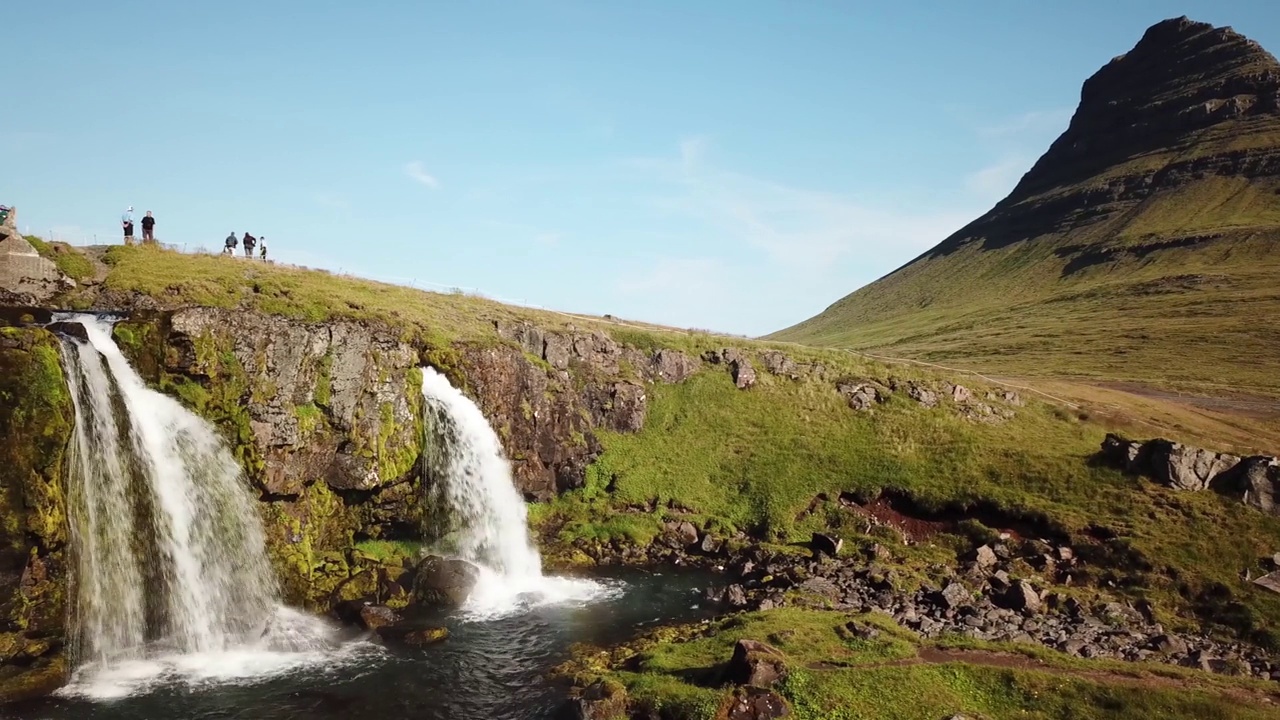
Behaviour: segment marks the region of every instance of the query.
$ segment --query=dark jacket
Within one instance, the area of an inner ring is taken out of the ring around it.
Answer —
[[[230,248],[237,246],[238,242],[236,237],[233,233],[227,237],[225,241],[225,246]]]
[[[155,218],[151,216],[144,216],[141,221],[142,228],[149,230],[155,225]]]
[[[246,232],[243,239],[243,245],[247,248],[253,248],[256,244],[256,238]]]

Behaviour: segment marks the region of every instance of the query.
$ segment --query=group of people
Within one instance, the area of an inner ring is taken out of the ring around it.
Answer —
[[[125,245],[134,245],[134,230],[133,207],[129,206],[121,217]],[[154,228],[156,221],[151,211],[147,211],[141,221],[142,231],[142,244],[155,244]]]
[[[256,238],[249,233],[245,232],[242,240],[238,240],[236,235],[233,231],[226,239],[224,243],[224,254],[230,255],[234,255],[237,244],[243,245],[244,257],[252,258],[255,245],[259,250],[259,256],[264,262],[267,258],[267,248],[264,235],[262,238]]]
[[[246,232],[240,240],[233,231],[225,240],[223,254],[234,255],[238,245],[243,246],[245,257],[252,258],[256,246],[261,260],[266,261],[267,257],[267,249],[265,237],[257,238]],[[134,228],[133,207],[129,206],[121,217],[125,245],[134,245]],[[154,230],[156,221],[151,210],[147,211],[141,220],[143,244],[155,244]],[[7,215],[9,209],[0,205],[0,211]],[[1,222],[4,215],[0,215]]]

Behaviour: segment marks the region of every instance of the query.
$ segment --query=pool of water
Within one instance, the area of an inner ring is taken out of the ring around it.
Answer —
[[[124,697],[107,700],[59,696],[3,709],[6,714],[24,720],[134,720],[223,719],[266,720],[306,719],[417,720],[539,720],[559,717],[565,689],[545,681],[544,673],[567,658],[570,645],[577,642],[608,644],[624,641],[659,623],[695,620],[710,615],[699,592],[713,578],[700,572],[623,570],[597,578],[617,589],[590,602],[572,601],[534,606],[495,616],[457,613],[437,619],[451,631],[448,640],[420,649],[384,647],[360,637],[351,638],[328,662],[310,663],[263,678],[252,676],[235,679],[188,671]]]

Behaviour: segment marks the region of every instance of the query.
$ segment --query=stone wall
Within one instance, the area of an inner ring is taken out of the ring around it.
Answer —
[[[16,221],[16,209],[12,209],[0,228],[0,298],[8,302],[27,304],[39,303],[49,299],[61,289],[62,276],[54,263],[40,256],[27,240],[18,232]]]

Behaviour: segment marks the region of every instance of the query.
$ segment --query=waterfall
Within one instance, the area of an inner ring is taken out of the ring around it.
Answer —
[[[88,340],[64,339],[64,367],[76,414],[67,485],[72,564],[72,608],[71,655],[76,671],[70,691],[94,695],[126,694],[157,677],[185,674],[208,678],[244,678],[295,665],[330,647],[328,626],[281,606],[276,581],[267,560],[263,532],[252,495],[238,465],[212,426],[167,396],[147,388],[111,338],[111,323],[86,314],[58,318],[82,323]]]
[[[526,506],[514,483],[511,468],[498,437],[478,406],[435,369],[423,367],[424,426],[427,434],[423,461],[424,483],[430,487],[431,506],[448,517],[444,543],[451,553],[480,567],[480,581],[468,600],[467,608],[477,615],[488,616],[507,613],[523,605],[588,600],[617,591],[616,587],[581,579],[543,577],[541,560],[528,535]]]

